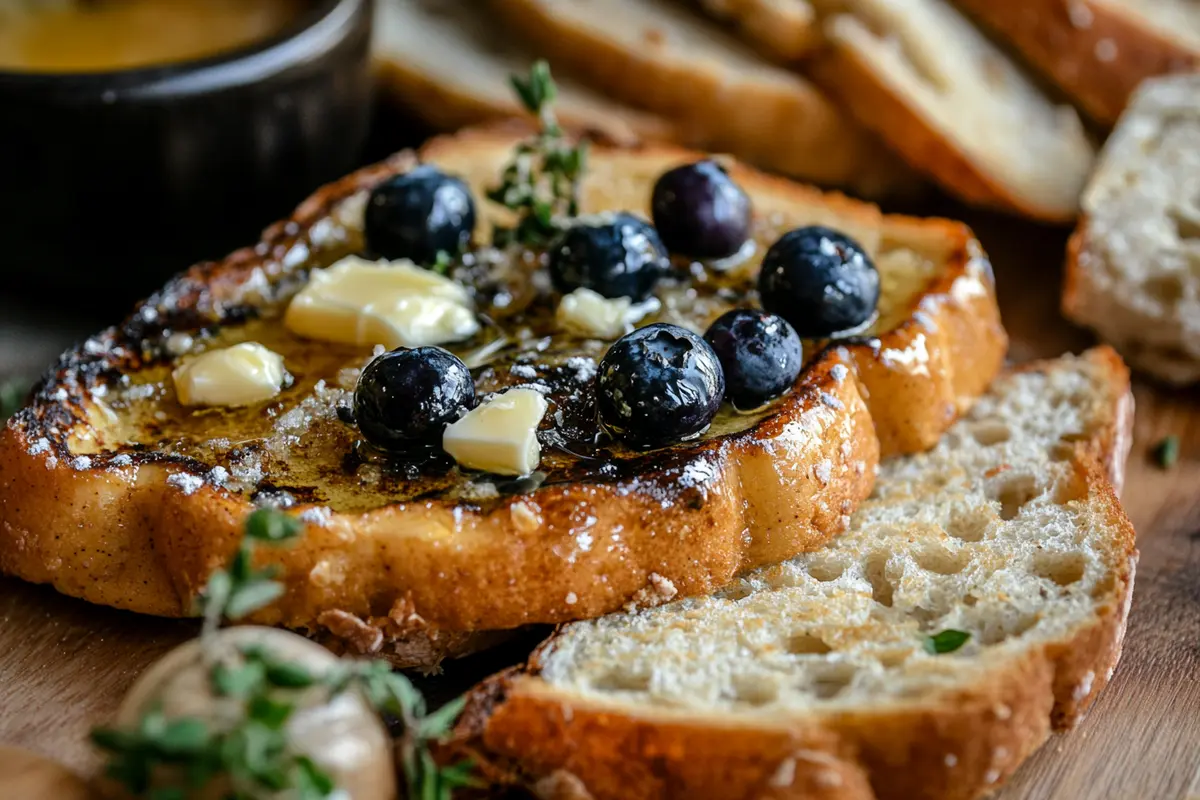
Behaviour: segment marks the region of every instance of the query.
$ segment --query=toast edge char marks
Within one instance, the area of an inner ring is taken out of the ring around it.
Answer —
[[[1134,531],[1116,496],[1132,437],[1133,409],[1128,370],[1113,349],[1101,345],[1083,356],[1104,368],[1113,398],[1104,421],[1088,440],[1075,443],[1070,462],[1118,535],[1127,558],[1114,576],[1115,588],[1089,624],[1068,639],[1045,643],[985,675],[983,680],[928,701],[900,702],[885,713],[848,712],[757,724],[752,717],[738,722],[715,717],[698,721],[667,709],[647,709],[643,714],[575,697],[539,681],[538,656],[554,639],[543,644],[526,665],[496,675],[473,690],[451,746],[470,752],[489,780],[529,784],[543,800],[658,796],[639,779],[652,764],[653,781],[676,789],[671,796],[708,797],[743,796],[757,786],[755,797],[815,800],[875,800],[879,797],[937,797],[941,800],[971,800],[994,789],[1046,740],[1051,732],[1071,729],[1082,719],[1110,679],[1120,656],[1131,602],[1137,556]],[[1053,361],[1022,366],[1020,371],[1052,368]],[[944,760],[943,752],[956,752],[954,763]]]
[[[1006,342],[998,317],[989,267],[966,227],[957,223],[886,218],[892,235],[929,237],[948,246],[953,256],[903,325],[873,342],[826,351],[790,402],[797,417],[809,409],[786,495],[760,510],[781,516],[768,520],[743,508],[745,462],[749,453],[760,476],[777,471],[754,429],[699,455],[722,468],[702,487],[680,487],[678,472],[642,477],[656,491],[619,494],[610,486],[543,487],[541,495],[514,497],[487,516],[426,503],[321,519],[306,514],[307,530],[297,547],[269,555],[282,566],[287,594],[252,621],[294,628],[352,651],[378,653],[406,665],[429,665],[478,643],[477,631],[596,616],[634,601],[659,602],[675,595],[706,593],[751,568],[818,545],[845,526],[846,514],[870,490],[873,463],[879,446],[859,393],[860,382],[892,438],[883,449],[928,447],[1000,368]],[[157,453],[79,456],[70,446],[96,434],[92,388],[142,362],[145,343],[164,329],[237,322],[248,287],[288,280],[287,257],[336,202],[416,162],[417,154],[406,152],[326,186],[303,203],[292,217],[269,228],[258,246],[237,251],[221,262],[197,264],[141,305],[121,328],[111,328],[63,355],[39,388],[33,405],[12,418],[0,436],[0,570],[100,604],[165,616],[183,616],[211,570],[231,556],[250,502],[206,481],[211,466]],[[605,557],[594,551],[582,567],[569,569],[550,547],[570,532],[580,503],[596,509],[599,526],[625,524],[625,550]],[[436,157],[439,148],[510,147],[512,133],[484,130],[436,140],[423,151]],[[656,516],[654,532],[644,528],[664,489],[675,498],[685,489],[708,495],[699,507]],[[870,207],[779,181],[802,202],[833,203],[852,213]],[[531,499],[545,503],[538,526],[525,525],[512,507]],[[915,370],[891,369],[888,362],[915,351],[921,354]],[[332,585],[322,577],[331,557],[348,581]],[[837,380],[851,360],[863,368],[860,380]],[[759,424],[777,434],[786,426],[778,414]],[[774,529],[768,537],[745,537],[750,524]],[[816,464],[831,462],[835,481],[822,481]],[[402,538],[402,557],[385,559],[387,546]],[[738,167],[740,181],[774,181]],[[664,158],[684,161],[690,154],[663,148]],[[682,536],[699,544],[690,550],[676,547]]]

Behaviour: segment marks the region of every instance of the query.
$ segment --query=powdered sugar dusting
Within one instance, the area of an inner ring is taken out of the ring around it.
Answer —
[[[172,473],[167,479],[168,484],[177,488],[185,495],[190,496],[198,490],[204,485],[204,480],[200,477],[185,473]]]

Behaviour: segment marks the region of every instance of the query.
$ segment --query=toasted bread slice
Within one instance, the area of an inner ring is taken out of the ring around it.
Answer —
[[[1075,0],[1065,3],[1060,0],[954,0],[961,7],[1011,45],[1059,87],[1088,114],[1102,124],[1114,125],[1134,91],[1144,79],[1166,73],[1191,71],[1200,65],[1200,7],[1192,0],[1166,0],[1157,3],[1140,0]]]
[[[1116,354],[1104,347],[1081,356],[1040,363],[1002,377],[932,452],[883,463],[875,492],[854,517],[851,531],[821,550],[753,573],[715,595],[568,625],[541,647],[527,668],[500,675],[475,690],[460,726],[460,737],[494,772],[536,786],[538,797],[613,799],[820,798],[824,800],[966,800],[993,791],[1054,730],[1078,721],[1110,679],[1120,654],[1137,560],[1133,530],[1113,492],[1131,441],[1132,404],[1127,371]]]
[[[617,99],[668,118],[696,137],[697,146],[729,153],[764,168],[807,181],[847,188],[869,195],[911,189],[917,181],[880,142],[857,125],[802,76],[768,63],[719,27],[671,0],[608,0],[602,4],[585,0],[498,0],[490,6],[529,39],[538,52]]]
[[[480,3],[437,0],[382,0],[376,7],[374,54],[384,88],[400,99],[412,111],[438,130],[451,131],[465,126],[525,115],[526,111],[516,100],[506,76],[527,73],[534,59],[500,20],[490,17]],[[564,74],[555,73],[558,94],[556,112],[563,123],[575,129],[598,131],[614,141],[624,143],[643,141],[682,141],[682,132],[664,119],[611,100]]]
[[[781,62],[793,62],[812,52],[820,43],[820,30],[814,9],[807,0],[696,0],[704,11],[715,19],[735,25],[741,36],[762,52]]]
[[[877,133],[913,166],[933,177],[943,188],[969,202],[1005,209],[1042,220],[1067,221],[1077,216],[1079,195],[1092,165],[1094,151],[1074,110],[1054,103],[1000,50],[986,39],[964,16],[944,0],[821,0],[816,9],[830,13],[822,25],[829,43],[828,53],[812,62],[812,75],[865,126]]]
[[[1151,79],[1136,93],[1129,108],[1105,146],[1100,163],[1083,198],[1083,217],[1069,244],[1062,309],[1067,317],[1096,331],[1123,353],[1132,365],[1170,383],[1182,385],[1200,380],[1200,179],[1200,75],[1181,75]]]
[[[232,554],[245,517],[257,504],[289,502],[308,527],[297,547],[262,554],[278,565],[288,593],[252,621],[283,625],[404,663],[427,664],[478,641],[475,632],[597,616],[633,601],[709,592],[747,570],[820,545],[843,529],[854,506],[870,491],[877,453],[927,447],[982,392],[1001,365],[1005,348],[989,265],[967,228],[954,222],[883,216],[875,207],[785,182],[731,163],[730,172],[754,200],[756,252],[708,287],[663,294],[662,318],[702,329],[753,283],[763,245],[797,224],[820,223],[844,229],[868,246],[881,270],[883,298],[874,330],[830,349],[809,342],[810,360],[790,396],[750,416],[722,411],[706,438],[647,454],[614,448],[589,460],[546,440],[540,486],[458,471],[414,479],[353,456],[356,431],[335,418],[370,350],[299,340],[279,324],[281,310],[309,272],[361,247],[362,212],[368,187],[425,159],[467,179],[477,192],[495,181],[521,135],[485,129],[434,140],[418,153],[404,153],[320,190],[254,247],[190,269],[137,309],[123,326],[104,331],[63,356],[29,407],[12,418],[0,438],[0,570],[100,603],[160,615],[183,615],[211,570]],[[280,353],[296,380],[276,401],[240,410],[186,412],[166,379],[179,354],[249,339]],[[538,332],[529,343],[494,353],[476,376],[481,392],[530,381],[545,388],[566,419],[545,434],[566,434],[570,422],[595,425],[585,401],[603,342]],[[583,210],[625,209],[646,214],[652,183],[666,168],[697,159],[698,153],[666,148],[618,149],[595,144],[583,188]],[[525,269],[537,259],[515,259],[479,285],[482,298],[507,291],[508,302],[483,305],[500,326],[537,325],[533,310],[514,317],[534,283]],[[472,361],[492,345],[469,342],[457,351]]]

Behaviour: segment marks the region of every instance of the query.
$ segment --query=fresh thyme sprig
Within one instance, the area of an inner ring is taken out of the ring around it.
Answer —
[[[489,199],[517,212],[518,218],[515,228],[497,228],[494,235],[497,245],[503,246],[513,241],[530,246],[544,245],[558,232],[554,225],[556,218],[577,216],[579,209],[579,183],[586,163],[587,145],[585,140],[572,147],[551,108],[557,93],[547,62],[539,61],[532,66],[528,77],[511,76],[511,84],[522,104],[539,119],[540,130],[537,135],[517,145],[512,160],[504,170],[500,184],[486,193]]]
[[[227,569],[214,571],[197,601],[197,609],[204,617],[202,637],[210,637],[219,627],[222,618],[239,619],[277,599],[284,591],[283,584],[273,580],[276,571],[273,567],[257,570],[252,567],[252,552],[258,543],[280,543],[295,538],[303,528],[297,519],[272,509],[265,508],[254,511],[246,520],[243,537],[235,554]]]
[[[227,569],[214,571],[197,604],[204,616],[203,641],[213,662],[206,665],[213,695],[236,700],[237,719],[215,730],[207,720],[193,717],[167,719],[159,707],[150,708],[134,730],[95,729],[91,740],[110,755],[106,773],[135,796],[156,800],[182,800],[214,779],[224,779],[230,785],[230,800],[247,800],[289,788],[299,800],[324,800],[335,795],[334,779],[309,758],[290,750],[286,727],[304,692],[324,691],[329,699],[345,691],[358,691],[377,712],[399,718],[405,725],[399,749],[409,800],[450,800],[454,789],[472,785],[469,761],[440,768],[430,754],[430,745],[447,735],[463,704],[462,698],[429,715],[424,699],[408,679],[380,661],[347,661],[318,677],[302,665],[277,657],[260,644],[239,648],[237,660],[213,655],[211,642],[222,618],[237,619],[265,606],[283,594],[282,585],[273,580],[273,569],[253,569],[251,556],[258,543],[277,544],[295,538],[303,528],[296,519],[273,509],[262,509],[248,516],[242,541]],[[165,774],[174,786],[157,786]]]
[[[407,791],[406,797],[415,800],[450,800],[455,789],[476,785],[470,774],[473,767],[469,761],[461,761],[447,767],[440,767],[431,756],[430,744],[446,737],[463,708],[465,697],[461,697],[428,714],[424,698],[408,679],[392,670],[384,661],[350,662],[345,672],[333,684],[335,693],[356,684],[376,709],[402,721],[403,733],[398,748]]]

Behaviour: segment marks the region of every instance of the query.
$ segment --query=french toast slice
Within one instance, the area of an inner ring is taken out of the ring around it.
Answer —
[[[478,263],[463,275],[494,323],[455,351],[472,364],[480,391],[539,384],[563,415],[542,437],[546,452],[533,480],[507,481],[457,470],[411,476],[356,451],[356,431],[337,417],[372,349],[316,343],[288,334],[279,316],[310,273],[362,248],[363,207],[370,187],[425,160],[464,178],[481,198],[527,130],[480,129],[433,141],[321,189],[253,247],[187,270],[138,307],[129,318],[63,355],[26,407],[0,433],[0,570],[100,604],[166,616],[186,615],[210,572],[233,554],[245,516],[261,503],[290,507],[307,525],[298,545],[261,556],[278,567],[287,593],[250,621],[298,629],[331,645],[383,655],[400,664],[425,665],[478,645],[495,630],[593,617],[622,607],[712,591],[747,570],[819,546],[844,528],[849,514],[870,491],[877,455],[928,448],[998,372],[1006,349],[989,264],[967,227],[955,222],[884,216],[873,206],[775,179],[731,162],[729,172],[753,199],[755,249],[742,264],[663,293],[659,318],[698,328],[749,295],[763,246],[794,225],[822,223],[851,233],[873,255],[881,273],[882,297],[874,327],[855,340],[807,344],[809,361],[790,395],[772,407],[748,415],[722,411],[704,439],[648,453],[620,449],[591,454],[574,449],[572,427],[595,434],[587,389],[605,344],[548,331],[526,259]],[[279,352],[296,381],[270,403],[239,409],[188,411],[179,406],[168,375],[182,355],[251,339]],[[583,212],[623,209],[646,214],[652,182],[667,168],[697,159],[696,153],[664,147],[624,149],[593,143],[582,188]],[[503,345],[521,319],[535,334]],[[497,216],[480,219],[480,237]]]
[[[1029,365],[1002,377],[931,452],[885,461],[872,497],[855,514],[850,531],[818,551],[752,573],[714,595],[567,625],[538,649],[527,668],[501,674],[475,689],[459,726],[460,741],[500,781],[517,779],[543,798],[589,797],[595,800],[781,798],[836,800],[967,800],[994,791],[1052,731],[1070,728],[1082,717],[1112,676],[1121,652],[1137,560],[1134,532],[1115,495],[1131,440],[1132,406],[1128,372],[1114,352],[1103,346],[1084,355]]]

